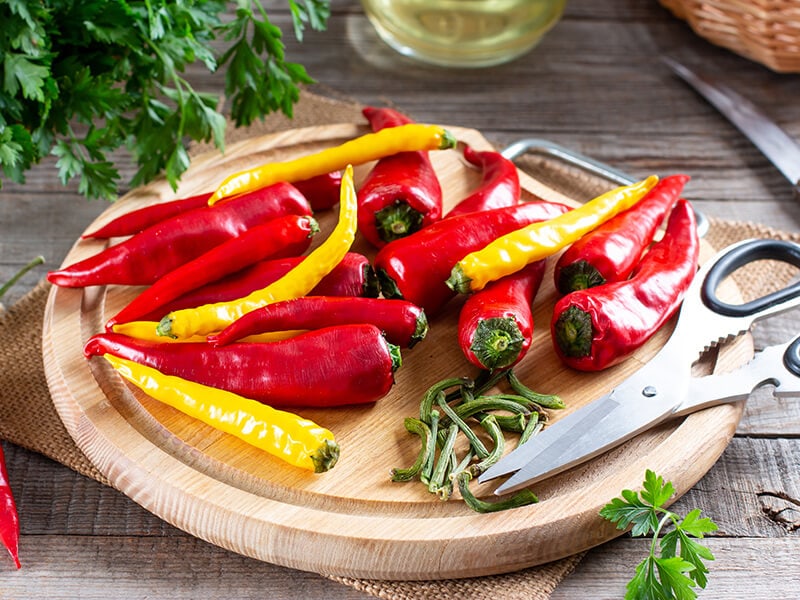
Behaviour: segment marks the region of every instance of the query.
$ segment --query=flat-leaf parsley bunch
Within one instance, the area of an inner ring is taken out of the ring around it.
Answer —
[[[647,469],[642,491],[623,490],[620,498],[614,499],[601,510],[600,516],[616,524],[619,529],[624,529],[632,525],[631,536],[644,536],[653,533],[649,555],[637,566],[635,575],[627,585],[626,600],[692,600],[696,598],[695,587],[706,588],[708,570],[703,561],[714,560],[713,553],[695,539],[717,530],[717,526],[709,518],[700,518],[700,509],[692,510],[683,518],[663,507],[675,493],[673,485],[651,471]],[[674,529],[659,538],[663,528],[671,523]],[[656,551],[660,545],[660,555]]]
[[[7,0],[0,3],[0,163],[5,178],[22,183],[29,168],[48,154],[56,154],[59,176],[63,184],[76,177],[83,196],[114,199],[121,174],[107,156],[117,148],[128,147],[138,167],[130,185],[144,184],[163,172],[174,187],[189,163],[186,145],[190,140],[212,141],[222,150],[225,124],[216,95],[196,91],[182,75],[186,66],[199,61],[211,72],[224,70],[225,94],[230,103],[230,116],[237,126],[246,125],[271,112],[281,111],[289,117],[299,96],[299,85],[312,81],[303,66],[286,60],[281,30],[272,23],[259,0],[238,0],[230,14],[226,2],[210,0]],[[301,41],[306,27],[323,31],[330,13],[329,0],[288,0],[295,37]],[[214,41],[225,51],[214,52]]]

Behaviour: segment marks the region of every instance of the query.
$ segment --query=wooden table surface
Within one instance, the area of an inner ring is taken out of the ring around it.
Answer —
[[[665,68],[658,58],[667,52],[700,61],[726,79],[730,86],[756,101],[792,135],[800,140],[800,75],[781,75],[704,41],[653,0],[570,0],[563,19],[534,52],[508,65],[484,70],[447,70],[419,65],[399,56],[376,40],[356,0],[334,0],[327,32],[309,34],[302,46],[286,36],[289,59],[304,64],[319,84],[311,90],[342,95],[364,103],[392,103],[420,121],[450,123],[478,129],[501,147],[522,137],[543,137],[611,164],[635,176],[655,173],[684,172],[693,176],[686,193],[707,216],[765,224],[789,232],[800,227],[800,206],[788,183],[740,133]],[[21,519],[21,571],[14,572],[6,560],[0,566],[0,595],[4,598],[367,598],[365,594],[312,573],[298,572],[238,556],[176,530],[117,492],[34,453],[4,443],[9,473]],[[767,390],[753,395],[735,437],[715,467],[674,506],[679,512],[698,507],[720,527],[707,541],[715,556],[704,598],[765,598],[799,598],[800,589],[796,558],[800,551],[800,402],[794,399],[778,401]],[[64,189],[58,181],[52,160],[32,171],[25,186],[5,184],[0,193],[0,280],[5,280],[37,253],[47,257],[46,269],[58,266],[83,228],[106,207],[102,202],[83,200],[74,186]],[[647,542],[625,536],[591,551],[553,595],[553,599],[621,598],[637,563],[645,556]],[[755,331],[758,345],[788,339],[796,323],[789,316]],[[7,305],[32,288],[45,272],[42,267],[15,286],[5,301]],[[289,33],[289,17],[284,2],[267,2],[272,19]],[[197,81],[210,87],[220,84],[203,80],[198,69]]]

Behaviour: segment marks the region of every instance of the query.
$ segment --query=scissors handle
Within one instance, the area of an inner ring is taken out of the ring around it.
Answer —
[[[798,377],[800,377],[800,336],[798,336],[787,348],[783,356],[783,361],[785,368]]]
[[[800,268],[800,245],[787,241],[766,239],[748,241],[734,248],[719,259],[706,275],[701,292],[701,297],[705,305],[716,313],[733,317],[745,317],[757,314],[779,305],[800,294],[800,281],[789,286],[746,303],[735,305],[721,301],[716,294],[719,284],[730,274],[746,264],[760,260],[770,259],[785,262]]]

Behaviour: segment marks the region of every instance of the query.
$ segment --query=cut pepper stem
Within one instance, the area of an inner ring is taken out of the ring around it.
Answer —
[[[409,235],[420,229],[422,225],[423,215],[418,211],[412,208],[407,202],[400,200],[395,200],[395,202],[383,208],[375,213],[376,228],[381,239],[386,242],[390,242]]]
[[[442,487],[448,472],[448,465],[456,466],[453,457],[454,447],[458,429],[457,424],[451,424],[448,428],[445,440],[440,451],[439,460],[437,461],[428,484],[428,488],[431,493],[435,493]]]
[[[469,483],[472,478],[468,469],[457,474],[456,478],[460,493],[465,503],[473,510],[480,513],[486,513],[495,512],[530,505],[538,502],[538,497],[531,491],[527,489],[523,489],[519,491],[512,496],[495,502],[487,502],[476,497],[469,488]]]
[[[501,410],[513,413],[521,413],[526,414],[530,412],[528,408],[522,403],[509,399],[498,396],[491,397],[483,396],[469,402],[458,405],[454,410],[459,417],[463,419],[484,412],[494,410]]]
[[[465,385],[469,385],[473,382],[466,378],[449,378],[436,383],[427,390],[420,405],[420,420],[431,425],[430,419],[433,405],[439,393],[443,392],[449,388]]]
[[[428,457],[428,453],[432,450],[429,446],[428,441],[431,437],[431,432],[429,426],[416,418],[407,417],[404,422],[406,430],[417,435],[421,438],[421,448],[415,461],[409,468],[396,468],[391,470],[391,480],[397,482],[403,482],[412,480],[422,469]]]
[[[541,394],[534,391],[521,382],[513,370],[506,371],[506,377],[512,389],[519,395],[529,400],[542,407],[553,409],[562,409],[566,406],[563,401],[558,395],[548,394]]]
[[[575,306],[570,306],[557,318],[555,326],[555,340],[560,350],[568,357],[585,357],[591,354],[593,332],[591,316],[586,312]]]
[[[489,370],[501,369],[513,364],[518,358],[525,342],[525,338],[521,332],[515,320],[510,317],[498,317],[481,320],[477,325],[470,349],[484,367]]]
[[[429,414],[429,419],[430,433],[427,440],[425,461],[420,474],[420,480],[427,485],[430,481],[434,467],[439,421],[439,411],[434,409]]]
[[[496,385],[506,376],[506,372],[502,370],[495,371],[482,371],[475,381],[475,396],[479,396],[484,394]]]
[[[543,428],[543,424],[539,419],[539,413],[532,413],[527,424],[523,430],[517,443],[517,446],[520,446],[527,442],[530,438],[537,434]]]
[[[595,267],[585,260],[581,259],[564,267],[559,273],[557,286],[560,293],[565,294],[578,290],[591,288],[605,283],[605,279]]]
[[[494,415],[488,414],[480,421],[480,425],[488,432],[494,445],[491,453],[487,455],[478,463],[470,467],[469,472],[473,477],[477,477],[498,461],[503,454],[505,447],[505,440],[501,429]]]
[[[442,392],[437,396],[438,403],[447,417],[461,430],[470,442],[470,446],[477,456],[483,458],[489,455],[489,453],[482,441],[478,438],[476,434],[455,412],[447,403],[444,393]]]
[[[0,288],[0,300],[4,296],[7,291],[22,277],[28,272],[37,266],[44,263],[45,259],[41,256],[37,256],[20,270]]]

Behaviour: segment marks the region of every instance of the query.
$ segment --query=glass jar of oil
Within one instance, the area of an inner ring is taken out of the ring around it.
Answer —
[[[454,67],[484,67],[507,62],[531,50],[562,16],[566,0],[361,0],[365,13],[381,38],[398,52],[433,64]]]

